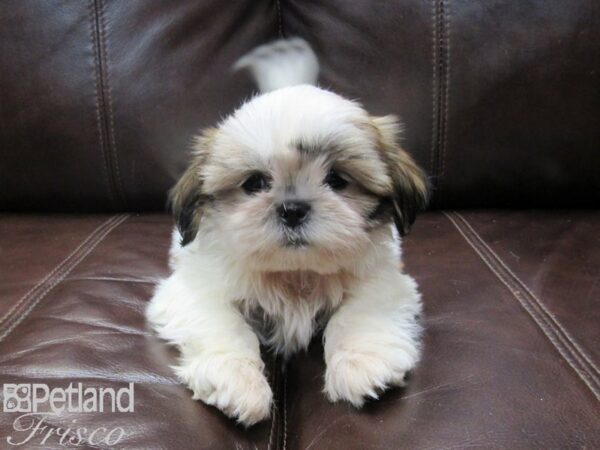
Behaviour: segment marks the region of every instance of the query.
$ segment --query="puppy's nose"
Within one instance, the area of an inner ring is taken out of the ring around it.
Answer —
[[[277,208],[277,212],[280,218],[288,227],[292,228],[296,227],[305,221],[311,208],[310,204],[304,201],[286,201]]]

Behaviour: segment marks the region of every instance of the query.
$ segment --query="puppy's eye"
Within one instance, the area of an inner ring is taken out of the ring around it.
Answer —
[[[242,187],[247,194],[255,193],[261,191],[268,190],[270,187],[270,182],[268,178],[264,174],[260,173],[253,173],[242,185]]]
[[[328,173],[324,181],[324,183],[331,187],[334,190],[342,190],[348,185],[348,181],[344,178],[336,171],[332,168]]]

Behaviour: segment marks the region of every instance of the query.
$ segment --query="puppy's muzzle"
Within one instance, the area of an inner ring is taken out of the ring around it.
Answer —
[[[311,209],[311,205],[304,201],[285,201],[277,209],[277,213],[282,223],[291,228],[295,228],[299,226],[307,220]]]

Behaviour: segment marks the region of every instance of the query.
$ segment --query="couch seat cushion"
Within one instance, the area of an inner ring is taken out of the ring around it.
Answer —
[[[321,392],[324,366],[319,342],[291,360],[283,371],[280,361],[264,354],[276,399],[271,420],[245,431],[213,408],[192,400],[188,391],[176,381],[169,368],[178,355],[151,334],[142,314],[156,280],[169,274],[166,264],[172,221],[165,215],[67,216],[0,215],[0,378],[3,384],[46,384],[50,388],[74,385],[119,389],[134,384],[134,412],[47,413],[43,411],[15,422],[24,413],[7,411],[7,390],[2,392],[4,410],[0,415],[1,448],[28,439],[25,448],[65,448],[60,444],[83,435],[79,448],[261,448],[265,449],[436,448],[488,447],[501,448],[600,448],[599,378],[600,214],[595,212],[430,212],[421,216],[404,244],[407,271],[419,280],[425,303],[425,348],[423,360],[405,388],[388,392],[359,412],[344,404],[329,404]],[[111,430],[123,435],[116,446],[103,441]],[[41,417],[46,428],[28,436]]]

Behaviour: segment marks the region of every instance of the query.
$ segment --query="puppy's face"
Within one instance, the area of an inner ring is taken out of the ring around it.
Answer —
[[[355,262],[371,243],[373,235],[394,220],[401,234],[407,232],[417,210],[425,205],[427,193],[423,173],[397,144],[398,125],[393,117],[371,118],[360,106],[337,95],[312,86],[296,86],[282,89],[257,97],[244,105],[217,128],[210,130],[197,139],[193,162],[171,194],[184,246],[193,240],[200,229],[225,243],[238,260],[258,270],[272,271],[291,270],[311,270],[324,273],[338,270]]]

